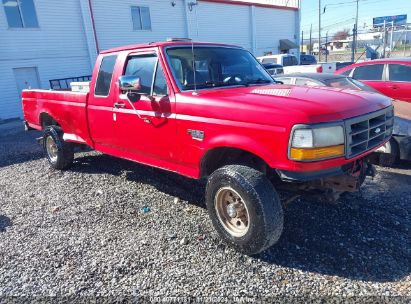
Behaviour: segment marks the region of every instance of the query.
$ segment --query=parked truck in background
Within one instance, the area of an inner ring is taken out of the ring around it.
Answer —
[[[279,64],[283,66],[283,70],[284,74],[299,73],[334,73],[336,70],[336,63],[319,63],[315,62],[314,64],[300,64],[296,56],[291,54],[279,54],[275,55],[267,55],[256,58],[263,64],[269,64],[267,63]]]
[[[23,90],[22,99],[26,128],[44,131],[41,142],[50,165],[57,169],[68,169],[73,162],[75,146],[87,146],[103,153],[171,171],[193,179],[207,178],[205,201],[213,225],[223,239],[239,250],[248,254],[258,253],[276,243],[283,230],[283,208],[275,188],[286,186],[299,191],[318,190],[332,195],[347,191],[354,191],[359,188],[370,168],[367,156],[390,139],[393,125],[393,111],[390,99],[378,94],[322,88],[313,88],[276,84],[267,72],[249,52],[239,47],[174,39],[169,41],[121,47],[101,52],[97,59],[88,92],[41,90]]]

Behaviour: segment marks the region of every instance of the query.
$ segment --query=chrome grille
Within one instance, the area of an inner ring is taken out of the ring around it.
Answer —
[[[345,122],[346,132],[346,158],[352,158],[381,144],[389,138],[392,134],[394,120],[393,107],[391,106],[382,110],[346,120]]]

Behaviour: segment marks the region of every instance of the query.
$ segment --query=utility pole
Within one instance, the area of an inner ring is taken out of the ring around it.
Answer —
[[[304,31],[302,31],[301,34],[301,43],[300,52],[303,52],[304,44]]]
[[[355,33],[353,39],[354,44],[355,46],[354,51],[355,55],[357,50],[358,32],[358,23],[359,7],[359,0],[356,0],[356,14],[355,29]]]
[[[356,26],[354,23],[353,32],[353,39],[351,49],[351,61],[354,62],[355,62],[355,47],[356,49],[355,42],[355,36],[356,30]]]
[[[310,31],[309,46],[309,53],[311,56],[312,52],[312,23],[310,27]]]
[[[387,39],[386,30],[386,20],[384,20],[383,29],[383,58],[385,58],[386,52],[386,37]]]
[[[394,25],[394,21],[392,21],[391,33],[390,42],[390,58],[391,56],[391,55],[393,51],[393,37]]]
[[[326,63],[328,62],[328,45],[327,47],[328,41],[328,30],[326,33],[326,38],[325,49]]]
[[[405,26],[405,33],[404,48],[404,52],[403,56],[405,57],[406,55],[406,51],[407,39],[407,35],[408,31],[407,30],[407,26]]]
[[[319,55],[318,60],[320,63],[321,59],[321,0],[319,0],[319,33],[318,50],[318,57]]]

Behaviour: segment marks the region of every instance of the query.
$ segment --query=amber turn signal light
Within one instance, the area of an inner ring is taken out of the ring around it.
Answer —
[[[338,145],[334,146],[317,148],[291,148],[290,155],[291,159],[298,161],[309,161],[318,160],[336,157],[343,156],[344,154],[344,145]]]

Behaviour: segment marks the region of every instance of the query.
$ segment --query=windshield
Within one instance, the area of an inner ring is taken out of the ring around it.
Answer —
[[[353,79],[345,77],[340,77],[342,78],[339,78],[324,80],[324,82],[327,86],[332,87],[350,89],[355,90],[359,90],[375,92],[377,91],[367,85]]]
[[[167,53],[172,72],[178,85],[181,90],[187,90],[213,88],[231,86],[266,84],[275,83],[274,81],[261,65],[248,51],[241,49],[222,47],[216,47],[194,46],[193,50],[194,54],[194,63],[193,61],[192,46],[185,46],[183,47],[175,47],[167,49]]]

